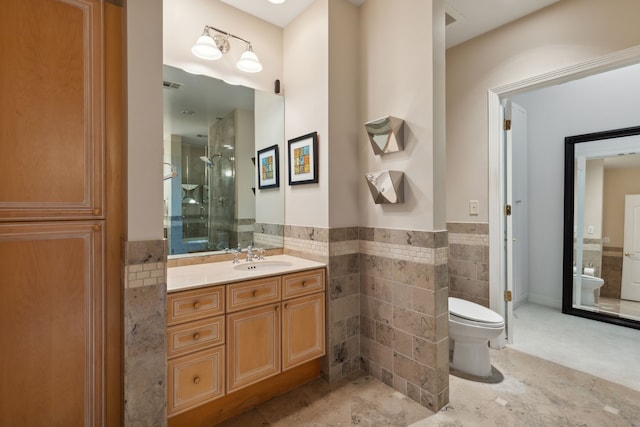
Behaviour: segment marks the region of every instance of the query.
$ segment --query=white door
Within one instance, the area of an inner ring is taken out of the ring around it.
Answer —
[[[513,343],[514,334],[513,327],[513,302],[511,298],[506,298],[506,294],[513,295],[514,272],[513,267],[513,182],[512,178],[513,170],[513,130],[512,114],[513,110],[511,101],[507,100],[504,105],[504,187],[505,219],[504,224],[505,228],[504,232],[505,244],[505,297],[504,302],[505,322],[505,331],[508,343]]]
[[[511,128],[512,138],[512,171],[511,175],[512,183],[512,215],[513,227],[512,246],[513,254],[512,258],[513,266],[513,307],[516,308],[528,299],[528,218],[527,191],[528,187],[527,180],[528,167],[527,152],[527,111],[521,106],[512,102],[512,124]]]
[[[528,280],[527,265],[527,207],[526,203],[527,185],[527,156],[526,152],[527,134],[526,125],[527,121],[526,110],[522,107],[507,100],[504,103],[504,115],[505,119],[504,136],[504,204],[510,208],[510,214],[506,214],[504,223],[505,227],[504,235],[505,241],[505,287],[506,293],[511,295],[511,300],[505,299],[505,314],[507,343],[514,343],[513,309],[515,304],[520,302],[527,297],[526,289]]]
[[[622,277],[621,298],[627,300],[640,301],[640,195],[625,195],[625,202],[624,231],[624,251]]]

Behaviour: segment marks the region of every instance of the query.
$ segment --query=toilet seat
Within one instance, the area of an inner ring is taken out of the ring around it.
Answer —
[[[450,319],[465,324],[490,328],[500,328],[504,327],[504,320],[502,316],[491,310],[478,304],[465,300],[453,297],[449,297],[449,309]]]

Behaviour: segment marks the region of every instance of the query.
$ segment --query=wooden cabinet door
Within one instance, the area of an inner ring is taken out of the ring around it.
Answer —
[[[102,261],[103,229],[101,222],[70,221],[66,222],[42,223],[0,224],[0,375],[0,424],[8,426],[103,426],[104,373],[103,336],[104,273]]]
[[[279,303],[233,313],[227,316],[227,392],[229,393],[242,388],[279,373],[280,369],[280,304]]]
[[[224,346],[219,346],[214,348],[197,352],[192,354],[168,360],[168,394],[167,413],[171,416],[217,398],[224,395]]]
[[[3,178],[0,187],[0,221],[89,218],[102,218],[104,214],[103,67],[103,3],[99,0],[1,0],[0,5],[0,133],[0,168]]]
[[[324,293],[318,293],[311,295],[297,298],[283,302],[282,325],[283,365],[283,371],[321,356],[325,355],[325,326]]]

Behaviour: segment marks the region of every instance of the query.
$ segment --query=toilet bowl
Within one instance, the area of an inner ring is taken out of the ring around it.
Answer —
[[[590,306],[595,306],[595,301],[594,292],[598,289],[603,286],[604,280],[601,278],[589,275],[582,274],[581,283],[581,305]],[[576,283],[576,275],[574,275],[573,278],[574,290]]]
[[[495,312],[478,304],[465,300],[449,296],[449,330],[450,344],[453,349],[453,355],[450,362],[450,367],[455,370],[481,377],[491,376],[491,365],[489,356],[488,341],[497,337],[503,332],[505,324],[502,316]]]

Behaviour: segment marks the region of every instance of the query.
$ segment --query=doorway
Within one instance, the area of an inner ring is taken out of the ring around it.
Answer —
[[[504,136],[503,124],[505,117],[502,101],[512,96],[541,88],[564,83],[584,77],[598,74],[640,62],[640,45],[633,48],[611,54],[579,65],[538,76],[533,78],[488,90],[489,124],[489,238],[490,278],[490,307],[505,317],[508,325],[513,325],[513,318],[509,306],[515,302],[505,303],[505,290],[509,289],[507,285],[507,271],[512,271],[513,266],[510,261],[506,246],[504,234],[506,227],[506,218],[504,212],[506,202],[504,188],[507,177],[503,165],[505,153],[503,144]],[[493,346],[503,346],[505,337],[492,343]]]

